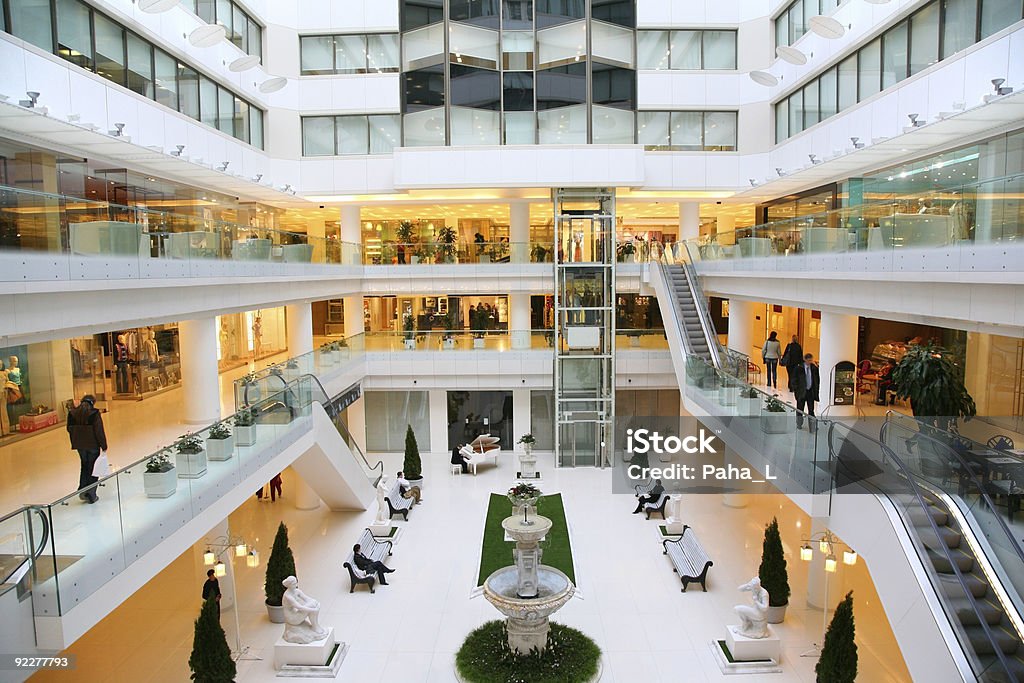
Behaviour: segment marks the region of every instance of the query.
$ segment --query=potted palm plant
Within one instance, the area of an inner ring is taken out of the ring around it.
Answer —
[[[740,390],[737,400],[737,411],[739,416],[746,417],[756,417],[760,415],[761,400],[758,392],[753,386]]]
[[[892,372],[893,388],[900,399],[908,399],[915,418],[928,425],[944,430],[954,427],[959,418],[970,419],[976,415],[976,406],[965,385],[963,370],[951,352],[939,346],[929,343],[925,345],[911,346]]]
[[[282,602],[285,589],[282,583],[288,576],[296,576],[294,557],[289,545],[287,528],[282,521],[278,528],[266,568],[265,589],[266,603],[269,618],[272,623],[284,623],[284,614]]]
[[[762,557],[758,572],[762,588],[768,592],[769,598],[769,606],[767,612],[767,619],[769,623],[776,624],[783,622],[791,590],[788,581],[787,560],[786,562],[777,519],[773,519],[765,528],[762,552]]]
[[[175,493],[177,477],[168,452],[164,450],[149,458],[146,462],[143,476],[144,490],[147,497],[156,498],[167,498]]]
[[[252,406],[243,406],[237,413],[234,421],[236,440],[238,446],[251,446],[255,444],[256,440],[256,423],[257,409]]]
[[[415,435],[411,425],[407,425],[407,431],[405,439],[405,449],[403,467],[403,471],[405,478],[409,481],[411,486],[418,486],[422,491],[423,485],[422,463]]]
[[[410,261],[413,265],[418,262],[418,256],[413,254],[414,224],[410,221],[401,221],[395,233],[397,243],[403,252],[410,255]]]
[[[415,343],[415,322],[413,314],[410,312],[406,312],[403,316],[404,344],[405,348],[411,350],[416,348]]]
[[[175,460],[179,478],[196,479],[202,477],[207,472],[207,458],[202,439],[198,436],[189,432],[179,438],[175,446],[176,456]]]
[[[455,244],[457,235],[456,231],[452,227],[446,226],[439,230],[437,234],[438,246],[438,258],[443,263],[455,263],[456,259],[456,248]]]
[[[786,408],[785,404],[780,401],[777,396],[771,396],[766,401],[761,412],[761,427],[764,432],[770,434],[776,434],[787,433],[794,424],[790,418]]]
[[[225,461],[230,459],[233,455],[235,440],[233,435],[227,422],[223,421],[215,424],[210,428],[206,442],[206,448],[209,460],[214,461]]]

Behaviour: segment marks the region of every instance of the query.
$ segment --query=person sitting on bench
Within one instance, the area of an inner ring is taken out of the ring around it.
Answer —
[[[388,585],[384,575],[396,571],[388,567],[379,561],[371,560],[361,553],[361,545],[356,543],[353,547],[353,559],[357,567],[364,572],[377,572],[378,580],[381,585]]]
[[[405,479],[402,470],[397,473],[397,482],[399,486],[399,491],[403,498],[411,498],[414,500],[414,504],[419,504],[421,501],[421,491],[420,487],[411,485],[409,481]]]
[[[645,504],[657,502],[665,490],[660,479],[656,479],[654,487],[650,491],[648,495],[639,497],[637,506],[633,513],[633,514],[637,514],[641,513]]]
[[[461,454],[460,449],[457,447],[452,449],[451,464],[456,465],[460,465],[462,473],[468,473],[469,469],[468,463],[465,457]]]

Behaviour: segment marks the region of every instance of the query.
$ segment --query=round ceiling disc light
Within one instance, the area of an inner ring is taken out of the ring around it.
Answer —
[[[783,46],[779,45],[776,49],[777,56],[784,61],[792,65],[801,66],[807,63],[807,56],[798,49],[788,46]]]
[[[287,84],[287,78],[283,77],[272,77],[259,85],[260,92],[267,94],[273,93],[282,90]]]
[[[766,71],[757,70],[749,72],[749,77],[756,83],[764,86],[771,87],[778,85],[778,78]]]
[[[845,26],[837,20],[831,17],[817,15],[809,18],[808,25],[810,31],[826,39],[837,39],[841,37],[845,34],[846,30]]]
[[[217,44],[226,37],[226,32],[223,26],[216,24],[199,26],[189,34],[188,39],[193,46],[202,48],[211,47]]]
[[[168,11],[178,4],[178,0],[139,0],[138,5],[139,9],[147,13],[156,14]]]
[[[244,72],[260,64],[260,56],[247,55],[233,60],[229,65],[229,70],[233,72]]]

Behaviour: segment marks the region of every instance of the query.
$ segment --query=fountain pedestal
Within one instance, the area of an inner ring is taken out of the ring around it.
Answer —
[[[551,519],[536,515],[527,522],[517,515],[503,520],[502,527],[508,535],[516,541],[516,548],[513,553],[518,574],[517,597],[524,598],[535,598],[538,593],[538,571],[542,553],[538,542],[546,536],[552,525]]]

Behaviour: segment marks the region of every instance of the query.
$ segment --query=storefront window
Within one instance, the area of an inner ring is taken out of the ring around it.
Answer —
[[[430,440],[430,424],[428,391],[368,391],[364,394],[365,402],[365,418],[368,425],[372,424],[375,428],[367,430],[366,441],[367,450],[373,452],[404,452],[407,426],[411,426],[414,431],[421,454],[429,450]]]
[[[502,450],[513,450],[516,438],[512,431],[512,391],[484,391],[464,392],[448,391],[447,396],[448,414],[447,418],[448,430],[448,448],[453,449],[469,443],[479,436],[486,434],[499,438]]]

